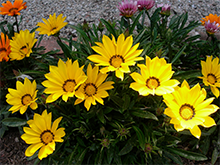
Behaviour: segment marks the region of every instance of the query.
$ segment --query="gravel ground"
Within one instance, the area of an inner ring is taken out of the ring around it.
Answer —
[[[21,29],[26,29],[30,30],[36,27],[37,22],[41,22],[43,18],[48,18],[50,14],[56,13],[58,15],[62,13],[66,17],[66,21],[70,24],[77,25],[79,22],[80,24],[85,20],[91,24],[98,24],[101,17],[107,20],[113,20],[120,19],[118,7],[117,7],[121,0],[24,0],[24,2],[27,2],[27,9],[22,11],[23,19],[21,23]],[[163,0],[155,0],[156,4],[163,3],[167,3],[171,5],[173,10],[178,14],[185,12],[189,12],[189,21],[195,20],[199,20],[206,16],[210,13],[220,15],[220,0],[169,0],[171,1]],[[65,27],[61,31],[61,37],[67,37],[67,36],[75,33],[75,30]],[[15,20],[11,17],[5,16],[0,15],[0,22],[5,19],[7,19],[11,22]],[[202,26],[194,30],[196,31],[206,31]],[[1,3],[5,3],[7,0],[1,0]],[[155,7],[150,10],[154,11]],[[36,36],[38,36],[38,32],[36,32]]]

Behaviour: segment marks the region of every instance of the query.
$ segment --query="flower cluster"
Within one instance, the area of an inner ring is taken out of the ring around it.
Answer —
[[[211,35],[212,35],[218,31],[220,30],[220,16],[218,16],[215,14],[216,15],[210,14],[204,18],[202,18],[201,22],[202,24],[205,28],[207,33]]]

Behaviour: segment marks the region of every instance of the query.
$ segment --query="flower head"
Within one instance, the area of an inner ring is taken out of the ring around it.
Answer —
[[[38,106],[36,102],[37,98],[36,99],[37,94],[36,85],[35,79],[31,84],[31,81],[29,79],[25,78],[24,83],[23,85],[22,82],[18,81],[16,83],[16,89],[8,88],[8,92],[9,92],[6,96],[6,102],[11,105],[14,105],[8,110],[13,112],[14,113],[20,110],[20,113],[23,114],[27,109],[29,105],[31,109],[35,110]]]
[[[47,114],[47,110],[44,110],[42,114],[42,115],[35,113],[33,119],[32,119],[26,122],[30,126],[28,127],[24,127],[23,129],[25,133],[20,137],[28,144],[32,144],[25,150],[25,155],[28,157],[32,156],[39,148],[38,158],[41,160],[51,154],[52,154],[55,149],[55,142],[63,142],[62,136],[63,138],[65,135],[64,128],[61,128],[57,129],[62,117],[60,117],[53,122],[53,125],[51,122],[52,116],[51,112]]]
[[[217,57],[213,59],[213,57],[208,55],[206,61],[201,61],[202,71],[203,77],[198,77],[200,78],[204,81],[203,82],[206,86],[210,86],[211,88],[212,93],[218,98],[220,94],[219,92],[220,84],[220,69],[219,58]]]
[[[44,23],[40,22],[36,25],[40,27],[36,29],[36,31],[40,31],[39,35],[40,34],[47,34],[48,36],[57,34],[62,28],[68,24],[67,22],[64,22],[66,18],[67,17],[63,17],[63,14],[61,14],[56,17],[56,13],[54,13],[52,17],[52,15],[50,15],[48,20],[47,20],[44,18],[42,18],[42,19]]]
[[[155,4],[155,1],[153,0],[137,0],[137,3],[138,9],[142,11],[143,10],[148,10],[152,8]]]
[[[178,131],[181,131],[185,129],[189,129],[192,135],[196,137],[196,138],[200,138],[201,134],[201,130],[199,129],[198,125],[200,125],[207,128],[216,125],[215,120],[208,116],[211,114],[217,111],[219,107],[211,103],[214,99],[215,98],[210,98],[205,100],[206,96],[206,92],[204,88],[201,89],[200,85],[198,84],[193,87],[190,89],[189,85],[184,79],[184,81],[181,86],[182,87],[177,87],[175,91],[173,93],[169,94],[163,96],[165,100],[163,100],[166,104],[168,108],[166,108],[164,112],[167,116],[171,117],[170,124],[174,124],[174,128]]]
[[[72,63],[72,60],[68,59],[65,64],[61,59],[59,59],[58,64],[58,66],[50,66],[50,73],[45,74],[45,77],[48,79],[42,82],[43,86],[47,87],[44,91],[44,93],[49,94],[51,94],[46,98],[46,103],[50,103],[55,101],[56,100],[61,96],[64,101],[67,102],[68,97],[73,97],[75,94],[75,90],[82,84],[86,81],[87,77],[83,71],[83,67],[80,68],[77,60]]]
[[[9,57],[8,57],[11,51],[10,41],[8,37],[8,36],[1,32],[0,45],[0,62],[4,61],[2,60],[8,61],[9,59]]]
[[[131,0],[127,1],[129,0],[124,0],[120,3],[122,4],[119,4],[119,8],[118,6],[120,13],[120,15],[128,18],[131,17],[136,13],[138,9],[137,5],[137,1]]]
[[[7,3],[2,3],[2,6],[4,7],[0,7],[0,14],[5,15],[13,16],[20,15],[19,11],[20,11],[27,8],[26,3],[25,1],[23,4],[23,0],[15,0],[13,5],[10,1],[5,2]]]
[[[165,16],[169,16],[170,14],[171,6],[167,4],[158,4],[157,7],[158,8],[162,7],[160,14]]]
[[[21,60],[26,57],[29,57],[32,52],[32,48],[37,41],[37,39],[35,39],[35,32],[31,33],[27,30],[23,31],[22,29],[19,33],[15,33],[15,36],[10,40],[11,52],[9,55],[9,56],[11,59],[12,60]]]
[[[99,54],[89,55],[88,59],[96,63],[98,63],[97,66],[105,66],[105,67],[101,69],[101,73],[106,73],[110,71],[115,71],[116,73],[116,77],[120,78],[122,81],[124,77],[124,73],[129,73],[130,71],[129,67],[127,66],[135,65],[136,61],[143,60],[143,57],[138,57],[142,52],[144,50],[137,50],[139,43],[135,45],[132,47],[133,42],[133,38],[134,37],[130,36],[125,39],[125,38],[124,34],[121,34],[116,41],[113,35],[112,36],[112,40],[108,37],[104,35],[102,39],[103,43],[97,42],[95,43],[99,46],[94,46],[91,48]]]
[[[85,100],[84,105],[87,109],[88,110],[90,109],[91,105],[91,104],[96,105],[96,101],[103,105],[104,103],[103,99],[101,99],[109,96],[107,92],[105,91],[113,88],[115,88],[111,85],[115,82],[111,81],[104,82],[107,77],[107,74],[105,74],[99,73],[99,69],[96,65],[93,69],[90,63],[87,68],[87,76],[88,78],[84,84],[82,84],[76,92],[75,94],[78,98],[75,102],[75,104],[78,104]]]
[[[146,96],[150,94],[155,95],[162,95],[173,92],[174,91],[174,87],[175,87],[180,83],[176,80],[171,78],[174,72],[172,69],[171,64],[167,64],[166,60],[163,58],[159,59],[157,56],[153,59],[151,61],[150,57],[146,56],[146,65],[142,64],[137,64],[140,69],[141,74],[140,74],[136,72],[132,73],[131,76],[135,81],[136,82],[131,83],[130,86],[133,90],[138,91],[140,95]]]
[[[213,34],[217,32],[219,29],[220,31],[220,16],[218,16],[215,14],[216,15],[210,14],[204,18],[202,18],[201,22],[204,27],[205,25],[206,30],[208,34]]]

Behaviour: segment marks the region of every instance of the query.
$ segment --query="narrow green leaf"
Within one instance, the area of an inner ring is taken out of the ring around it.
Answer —
[[[171,62],[172,64],[176,62],[176,61],[182,54],[186,47],[186,45],[183,45],[180,50],[179,50],[175,56],[172,60]],[[170,60],[171,60],[171,59],[170,58]]]
[[[143,151],[145,147],[145,138],[143,132],[137,127],[136,126],[132,126],[135,131],[137,135],[140,146],[142,149]]]
[[[81,152],[80,156],[79,156],[76,164],[82,164],[82,162],[85,156],[88,149],[87,147],[86,149],[83,150],[85,151]]]
[[[131,142],[128,141],[127,143],[121,150],[121,151],[117,154],[121,156],[127,154],[133,149],[133,144],[132,146]]]
[[[162,151],[164,152],[164,155],[171,159],[176,163],[179,165],[183,165],[183,163],[181,159],[178,155],[175,155],[171,153],[166,151],[167,150]]]
[[[81,140],[83,139],[77,136],[76,139],[79,144],[84,147],[86,147],[86,146],[83,140]]]
[[[8,127],[3,124],[2,123],[0,130],[0,138],[2,138],[6,130],[7,132],[8,128]]]
[[[122,107],[123,103],[123,101],[120,97],[112,95],[111,97],[110,95],[110,99],[116,104],[120,107]]]
[[[137,24],[140,18],[143,13],[143,11],[142,11],[136,16],[135,20],[134,20],[132,25],[130,29],[129,30],[129,34],[133,34],[133,32],[135,28],[135,27]]]
[[[166,148],[168,147],[164,148],[166,150],[173,153],[181,156],[191,160],[202,161],[207,160],[207,157],[205,155],[189,151],[183,150],[184,149],[174,148]]]
[[[58,40],[57,41],[57,42],[63,51],[66,58],[71,58],[70,52],[71,52],[70,48],[64,43]]]
[[[148,111],[142,110],[134,110],[136,111],[132,111],[131,114],[135,116],[148,119],[152,119],[158,121],[158,118],[152,113]]]
[[[197,78],[200,76],[201,76],[201,71],[199,70],[192,70],[188,71],[179,71],[174,73],[176,74],[172,77],[181,81],[185,79],[188,80],[186,79]]]
[[[107,160],[108,164],[111,164],[112,161],[114,156],[114,148],[110,146],[110,148],[106,151],[107,153]]]
[[[115,30],[112,26],[111,24],[110,26],[110,23],[103,19],[100,19],[100,20],[106,27],[110,33],[111,34],[113,34],[116,39],[117,37]]]
[[[15,127],[24,126],[25,125],[27,121],[26,120],[14,117],[9,117],[11,118],[6,118],[2,120],[2,123],[7,126],[11,127]]]
[[[103,113],[103,109],[101,109],[97,111],[97,115],[100,121],[104,124],[105,122],[104,114]]]
[[[218,150],[219,149],[215,148],[212,154],[211,163],[213,165],[214,165],[218,158],[218,153],[219,155]]]
[[[134,42],[133,43],[134,45],[140,42],[141,39],[145,33],[146,29],[143,29],[143,30],[139,32],[137,36],[134,38]]]

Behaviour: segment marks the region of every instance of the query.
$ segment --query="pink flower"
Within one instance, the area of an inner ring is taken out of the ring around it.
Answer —
[[[137,5],[137,1],[131,0],[127,1],[129,0],[123,0],[119,5],[118,9],[119,7],[120,15],[121,15],[128,18],[133,16],[137,11],[138,9]]]
[[[167,4],[158,4],[157,7],[158,8],[162,7],[160,14],[163,15],[169,16],[170,14],[171,6]]]
[[[205,26],[207,33],[212,34],[213,34],[220,30],[220,26],[218,22],[217,24],[215,21],[212,23],[211,24],[210,20],[209,20],[205,22]]]
[[[142,11],[142,10],[146,9],[144,10],[149,10],[150,9],[154,6],[155,2],[154,0],[138,0],[137,3],[138,9]]]

